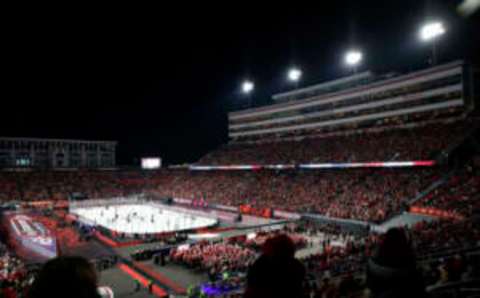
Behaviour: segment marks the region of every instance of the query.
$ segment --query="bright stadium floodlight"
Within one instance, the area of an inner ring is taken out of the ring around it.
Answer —
[[[356,50],[350,50],[352,51],[348,51],[345,56],[345,63],[349,66],[350,66],[354,67],[360,63],[363,57],[363,55],[360,51]]]
[[[298,82],[300,79],[302,75],[302,71],[300,69],[296,68],[291,68],[288,72],[288,79],[292,82]]]
[[[478,0],[463,0],[462,3],[459,4],[457,8],[457,10],[461,16],[468,17],[472,15],[478,10],[480,9],[480,1]]]
[[[249,94],[253,91],[254,87],[254,83],[249,80],[245,80],[242,84],[242,92],[245,94]]]
[[[433,21],[425,24],[421,27],[419,34],[421,40],[425,42],[430,42],[432,49],[431,59],[430,61],[431,65],[436,65],[437,61],[437,42],[440,36],[446,33],[445,27],[442,22],[437,21]]]
[[[431,22],[424,25],[422,27],[420,30],[420,38],[424,41],[428,41],[436,39],[440,36],[444,34],[446,30],[444,26],[441,22],[435,21],[436,22]]]

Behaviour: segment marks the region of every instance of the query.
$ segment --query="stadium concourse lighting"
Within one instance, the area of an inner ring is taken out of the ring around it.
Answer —
[[[245,80],[242,84],[242,92],[245,94],[249,94],[253,91],[254,87],[254,83],[253,82],[249,80]]]
[[[298,82],[300,79],[302,75],[302,71],[300,69],[296,68],[291,68],[288,72],[288,79],[293,82]]]
[[[437,41],[441,35],[445,34],[446,30],[443,24],[444,23],[442,23],[438,21],[433,21],[435,22],[429,22],[423,25],[420,30],[420,39],[425,42],[430,42],[432,46],[432,51],[431,64],[434,65],[437,63]]]

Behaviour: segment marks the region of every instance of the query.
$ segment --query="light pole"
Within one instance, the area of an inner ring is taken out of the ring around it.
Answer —
[[[345,64],[352,69],[353,73],[356,73],[358,65],[360,64],[363,58],[363,54],[361,51],[357,50],[349,50],[345,55]]]
[[[248,80],[244,80],[241,86],[241,90],[243,94],[245,94],[248,98],[248,106],[251,107],[252,107],[251,96],[252,91],[253,91],[255,86],[253,82],[247,79]]]
[[[433,21],[425,24],[421,27],[420,32],[420,39],[425,42],[430,42],[432,46],[432,52],[431,65],[435,65],[437,62],[437,42],[440,36],[444,34],[445,34],[446,30],[442,22],[437,21]]]

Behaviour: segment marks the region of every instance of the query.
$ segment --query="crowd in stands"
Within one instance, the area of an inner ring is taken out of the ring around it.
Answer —
[[[440,171],[434,169],[430,170],[394,170],[384,169],[380,170],[358,169],[346,171],[286,171],[278,172],[272,171],[250,172],[205,172],[193,173],[182,171],[173,171],[169,174],[164,174],[164,181],[156,191],[160,196],[193,199],[205,198],[209,203],[214,203],[232,206],[247,204],[257,208],[273,208],[288,211],[317,213],[333,217],[373,221],[382,221],[403,209],[408,201],[431,183],[440,177]]]
[[[246,204],[258,209],[271,208],[295,212],[309,212],[334,217],[376,222],[382,221],[408,207],[406,203],[442,176],[443,169],[438,168],[430,169],[354,169],[343,171],[240,171],[232,171],[192,172],[184,170],[164,170],[144,176],[141,172],[100,172],[86,171],[59,173],[50,173],[43,175],[38,172],[24,173],[0,173],[0,182],[9,186],[10,193],[4,194],[6,202],[9,194],[19,195],[22,202],[50,200],[66,200],[74,193],[81,193],[90,198],[103,198],[147,192],[151,192],[160,197],[171,197],[198,200],[235,207]],[[462,184],[464,190],[454,194],[457,201],[468,200],[478,187],[478,178],[473,175],[467,184]],[[435,204],[445,201],[441,208],[457,208],[446,194],[444,199],[438,199],[435,195]]]
[[[19,192],[19,188],[17,186],[17,181],[15,176],[10,174],[0,173],[0,189],[3,191],[0,191],[0,202],[6,202],[21,198],[21,196]]]
[[[470,121],[458,121],[453,123],[433,123],[414,128],[400,128],[392,130],[385,130],[374,128],[367,132],[362,133],[320,136],[310,138],[306,137],[300,140],[287,140],[279,139],[274,142],[234,143],[223,146],[217,150],[210,153],[200,160],[198,164],[211,165],[254,164],[289,164],[343,162],[364,162],[402,160],[424,160],[433,159],[449,145],[457,143],[463,139],[471,126]]]
[[[4,244],[0,243],[0,297],[10,298],[25,297],[26,291],[33,281],[34,271],[32,268],[27,268],[26,264],[19,258],[10,252]]]
[[[478,175],[478,169],[474,169],[471,165],[466,165],[466,166],[452,174],[447,182],[434,190],[418,202],[415,203],[416,206],[425,207],[429,207],[441,210],[454,211],[459,215],[468,217],[472,215],[474,210],[480,210],[480,175]]]
[[[289,170],[283,171],[193,172],[185,170],[164,170],[148,173],[137,171],[90,171],[86,170],[58,172],[54,171],[0,172],[0,200],[4,202],[15,200],[24,202],[48,200],[66,200],[74,194],[81,194],[88,198],[107,198],[145,192],[151,192],[158,196],[191,199],[237,207],[243,203],[259,209],[271,208],[295,212],[309,212],[333,217],[375,222],[380,222],[405,209],[412,198],[442,176],[444,169],[353,169],[341,171],[311,171]],[[416,160],[433,158],[442,150],[463,138],[471,123],[465,120],[458,120],[453,122],[437,122],[413,128],[399,128],[392,130],[371,129],[368,133],[312,138],[306,138],[300,141],[286,141],[270,143],[242,144],[231,144],[205,157],[200,163],[207,164],[229,164],[246,163],[261,164],[278,163]],[[434,191],[418,205],[458,211],[463,215],[469,215],[479,205],[474,199],[479,188],[478,174],[466,172],[451,177],[447,185]]]
[[[14,173],[0,172],[0,183],[7,190],[1,192],[1,197],[5,203],[10,199],[19,199],[23,202],[48,200],[66,200],[74,193],[82,193],[91,198],[101,198],[133,194],[141,192],[150,192],[160,197],[170,197],[190,199],[236,207],[242,204],[247,204],[257,209],[270,208],[296,212],[309,212],[333,217],[375,222],[383,221],[407,208],[408,202],[434,182],[443,177],[447,173],[445,169],[437,167],[428,169],[360,169],[321,171],[296,170],[276,171],[221,171],[199,172],[183,170],[163,170],[147,174],[138,171],[122,172],[104,172],[84,171],[60,173],[50,172],[44,175],[40,172]],[[471,165],[453,173],[447,183],[436,189],[414,205],[442,210],[455,211],[464,216],[469,216],[478,206],[477,193],[480,187],[477,171]]]
[[[419,256],[433,254],[437,252],[452,251],[467,249],[480,246],[480,229],[477,224],[479,222],[468,220],[438,220],[440,221],[424,222],[419,223],[411,229],[413,241]]]
[[[50,200],[66,200],[75,194],[80,194],[87,198],[109,198],[119,196],[124,196],[134,193],[140,193],[147,185],[155,183],[155,179],[148,179],[144,174],[139,171],[101,171],[80,170],[76,171],[33,171],[11,172],[0,172],[0,185],[2,188],[0,195],[0,201],[9,201],[16,200],[24,202]]]
[[[435,169],[410,170],[406,169],[354,169],[346,171],[266,171],[252,172],[248,171],[232,172],[223,171],[207,172],[192,172],[184,170],[164,170],[146,175],[140,172],[98,172],[92,171],[64,172],[49,172],[44,175],[40,172],[14,173],[0,173],[0,182],[10,191],[2,194],[4,202],[15,199],[25,202],[48,200],[65,201],[74,193],[84,194],[89,198],[104,198],[149,192],[161,197],[170,197],[203,200],[207,202],[237,207],[242,204],[248,204],[256,208],[271,208],[299,212],[311,212],[334,217],[372,221],[381,221],[403,209],[407,201],[441,176],[441,170]]]
[[[74,193],[79,192],[90,198],[100,198],[105,196],[109,197],[125,195],[132,189],[125,186],[116,175],[109,172],[83,171],[66,172],[43,172],[20,173],[11,174],[17,176],[17,181],[22,201],[49,200],[63,200],[67,199]]]

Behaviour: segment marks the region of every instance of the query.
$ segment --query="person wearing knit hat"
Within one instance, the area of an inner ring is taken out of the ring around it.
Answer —
[[[416,266],[416,258],[412,247],[404,230],[397,228],[392,228],[384,235],[384,239],[380,243],[374,256],[368,261],[367,270],[367,284],[372,294],[372,298],[382,297],[426,297],[425,288],[422,277]]]
[[[304,267],[301,262],[294,257],[295,251],[295,247],[292,240],[287,235],[279,235],[266,241],[262,249],[263,254],[259,257],[249,269],[247,276],[247,286],[244,295],[245,298],[303,298],[304,294],[303,288],[303,284],[306,272]]]
[[[289,258],[294,258],[296,248],[294,243],[290,237],[285,234],[280,234],[270,238],[266,240],[262,247],[262,254],[270,256],[277,256]]]

